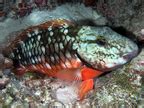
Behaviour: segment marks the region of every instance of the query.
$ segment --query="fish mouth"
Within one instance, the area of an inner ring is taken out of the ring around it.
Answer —
[[[137,56],[138,52],[138,50],[134,50],[134,51],[128,53],[123,55],[123,56],[118,59],[113,63],[109,63],[105,65],[105,69],[103,70],[104,72],[109,71],[115,70],[115,69],[119,68],[125,64],[131,61],[132,59],[133,58]]]
[[[138,50],[133,50],[135,51],[129,52],[129,53],[124,55],[123,58],[124,59],[128,61],[129,61],[136,56],[137,56],[138,52]]]

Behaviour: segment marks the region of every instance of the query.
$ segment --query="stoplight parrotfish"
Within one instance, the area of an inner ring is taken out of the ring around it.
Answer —
[[[127,38],[115,32],[108,27],[102,26],[104,27],[86,26],[79,26],[70,21],[62,19],[57,19],[55,20],[51,20],[39,25],[30,27],[26,29],[17,36],[15,40],[10,43],[3,52],[6,57],[12,59],[13,63],[13,70],[16,74],[21,75],[28,71],[35,72],[39,72],[49,76],[71,81],[83,81],[79,88],[79,99],[83,99],[86,93],[93,88],[94,83],[93,78],[97,77],[105,72],[114,70],[128,62],[137,55],[138,51],[138,46],[134,42]]]

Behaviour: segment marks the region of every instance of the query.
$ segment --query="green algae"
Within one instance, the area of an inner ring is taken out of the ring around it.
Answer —
[[[126,89],[130,91],[131,89],[132,91],[133,87],[130,83],[129,78],[127,75],[123,74],[116,74],[116,78],[115,76],[114,79],[117,85],[120,85],[123,89],[127,90]]]

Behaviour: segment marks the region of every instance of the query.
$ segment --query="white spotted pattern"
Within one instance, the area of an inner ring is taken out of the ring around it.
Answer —
[[[51,30],[50,35],[50,36],[54,36],[52,35],[54,34]]]
[[[43,45],[41,48],[43,53],[45,54],[45,47]]]
[[[33,64],[35,64],[35,62],[33,58],[31,59]]]
[[[45,64],[48,69],[51,69],[50,65],[47,63]]]
[[[36,35],[40,32],[38,31],[40,30],[36,29],[34,31]]]
[[[38,42],[41,38],[41,37],[39,34],[38,37],[37,36]]]
[[[68,32],[68,29],[65,29],[64,32],[65,36]]]
[[[31,37],[31,34],[29,33],[26,34],[28,35],[26,36]]]
[[[51,31],[52,29],[51,25],[49,28],[48,26],[48,31]]]

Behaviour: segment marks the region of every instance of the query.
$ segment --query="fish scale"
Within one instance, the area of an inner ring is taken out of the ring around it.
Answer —
[[[27,34],[27,38],[23,41],[23,44],[17,44],[17,48],[16,51],[18,50],[17,54],[14,50],[14,56],[17,58],[15,59],[19,62],[14,62],[16,63],[24,65],[28,65],[32,64],[33,65],[37,64],[42,63],[42,59],[45,59],[46,61],[51,67],[55,65],[61,63],[58,61],[62,60],[63,64],[67,59],[70,63],[70,56],[69,58],[65,56],[68,55],[65,53],[70,51],[68,50],[72,50],[72,48],[70,44],[72,44],[72,41],[70,40],[65,40],[67,39],[65,34],[63,33],[58,34],[57,32],[60,31],[61,28],[52,28],[52,30],[51,31],[47,30],[44,29],[44,30],[35,29]],[[58,31],[56,32],[52,35],[54,36],[50,36],[50,34],[48,33],[52,31]],[[62,52],[63,54],[63,58],[60,57],[59,52]],[[20,59],[16,56],[19,54],[22,59]],[[25,51],[23,54],[21,49],[25,49]],[[61,48],[60,44],[62,44],[63,47]],[[42,31],[42,33],[39,33],[39,31]],[[42,54],[43,56],[45,58],[42,58]],[[34,32],[37,30],[37,33]],[[22,45],[25,44],[25,46]],[[71,47],[68,47],[69,45]],[[36,47],[35,45],[36,42]],[[26,64],[23,63],[25,62]],[[54,34],[56,33],[56,35]],[[67,47],[65,47],[66,45]],[[63,36],[60,36],[61,35]]]

